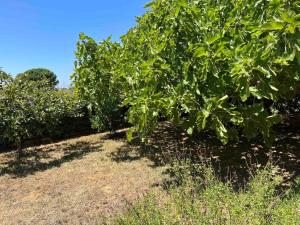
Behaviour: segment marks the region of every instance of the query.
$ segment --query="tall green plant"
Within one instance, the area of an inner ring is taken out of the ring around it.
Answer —
[[[77,60],[75,64],[75,71],[72,77],[75,84],[76,91],[78,95],[83,101],[87,102],[87,106],[93,127],[100,130],[107,129],[113,130],[114,126],[115,120],[119,121],[118,117],[121,117],[120,107],[121,99],[121,91],[122,89],[116,78],[118,78],[115,73],[115,65],[118,64],[120,45],[116,43],[113,43],[108,39],[98,44],[92,39],[82,33],[80,36],[80,41],[77,46]]]
[[[249,138],[253,138],[260,134],[267,143],[272,139],[271,127],[280,121],[280,117],[267,106],[266,102],[286,98],[291,98],[295,93],[295,89],[300,79],[299,75],[300,59],[300,0],[249,0],[245,1],[237,0],[156,0],[147,4],[148,10],[144,16],[138,18],[136,26],[123,36],[121,44],[111,43],[119,46],[118,54],[112,55],[106,47],[106,42],[98,44],[94,43],[92,48],[85,48],[89,53],[90,57],[84,59],[85,66],[80,65],[89,75],[94,70],[109,69],[102,73],[96,73],[100,76],[88,75],[101,81],[103,74],[110,74],[110,80],[122,85],[117,85],[123,97],[122,104],[129,106],[128,119],[134,126],[133,130],[139,131],[142,137],[146,137],[156,126],[159,117],[163,117],[185,128],[189,134],[205,129],[213,129],[224,144],[232,138],[237,138],[241,132]],[[103,97],[109,94],[92,83],[81,85],[86,89]],[[79,46],[77,54],[78,59],[82,59],[83,53]],[[107,58],[103,57],[98,64],[100,55],[110,55]],[[101,49],[100,53],[93,49]],[[80,83],[75,78],[75,84]]]

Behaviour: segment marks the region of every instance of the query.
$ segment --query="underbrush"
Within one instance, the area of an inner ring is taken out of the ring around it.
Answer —
[[[252,177],[249,183],[237,191],[229,182],[221,182],[209,167],[200,165],[195,171],[195,165],[191,171],[189,165],[185,166],[177,166],[173,171],[177,178],[167,189],[167,191],[153,191],[149,193],[141,200],[130,207],[126,213],[118,217],[114,223],[122,225],[143,224],[143,225],[168,224],[246,224],[300,224],[300,180],[296,181],[292,189],[286,190],[279,190],[278,188],[283,179],[279,174],[277,168],[273,166],[269,166],[256,172]]]

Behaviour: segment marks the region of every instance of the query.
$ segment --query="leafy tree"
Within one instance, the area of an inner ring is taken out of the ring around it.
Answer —
[[[59,82],[58,83],[57,77],[53,72],[47,69],[41,68],[35,68],[26,71],[22,73],[17,75],[16,78],[17,79],[24,81],[37,81],[45,79],[48,80],[50,86],[54,88]]]
[[[215,131],[221,141],[225,144],[231,139],[237,139],[241,133],[252,139],[260,134],[268,144],[272,139],[271,127],[280,121],[280,116],[267,105],[268,101],[276,102],[280,99],[291,99],[295,94],[297,85],[299,85],[300,47],[300,0],[272,0],[264,1],[250,0],[246,1],[236,0],[156,0],[147,4],[148,10],[144,16],[138,18],[136,26],[123,36],[120,44],[105,41],[97,45],[90,37],[82,37],[77,52],[78,63],[76,68],[77,74],[75,81],[75,86],[102,98],[109,97],[110,93],[96,85],[87,85],[82,81],[89,80],[89,71],[99,71],[106,67],[105,73],[97,72],[92,76],[96,84],[109,74],[109,80],[106,84],[113,90],[118,90],[123,104],[129,106],[128,121],[135,126],[128,134],[129,140],[134,130],[139,131],[142,137],[146,137],[155,128],[159,118],[163,117],[170,121],[183,127],[189,134],[205,129],[211,129]],[[117,54],[111,54],[109,46],[119,45]],[[85,52],[81,51],[81,46],[85,46]],[[93,43],[91,49],[88,43]]]
[[[107,129],[113,130],[115,128],[115,124],[122,121],[122,113],[120,109],[121,98],[121,90],[119,86],[120,84],[115,78],[117,78],[115,74],[115,66],[117,63],[120,45],[116,43],[112,43],[109,38],[98,45],[94,40],[86,36],[83,33],[79,35],[81,40],[78,44],[78,49],[76,54],[77,58],[75,65],[75,73],[71,76],[76,84],[76,91],[83,101],[87,102],[87,106],[93,127],[100,130]]]
[[[13,81],[13,79],[10,75],[5,72],[1,70],[1,67],[0,69],[0,90],[4,88],[3,87],[9,83],[9,82]]]
[[[23,141],[29,138],[36,137],[50,136],[56,133],[60,125],[63,118],[68,117],[75,117],[80,116],[81,110],[81,106],[74,96],[72,92],[57,90],[53,90],[48,84],[47,80],[35,81],[28,81],[24,82],[20,80],[16,80],[9,84],[1,91],[0,102],[0,142],[11,144],[17,147],[21,150],[22,148]]]

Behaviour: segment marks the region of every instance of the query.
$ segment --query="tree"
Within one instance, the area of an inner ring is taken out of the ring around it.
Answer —
[[[1,70],[1,67],[0,69],[0,90],[3,89],[4,86],[13,81],[13,79],[10,75],[5,72]]]
[[[262,1],[250,0],[246,1],[234,0],[156,0],[146,5],[149,9],[143,16],[138,18],[136,26],[129,30],[127,34],[122,37],[119,51],[117,55],[110,55],[110,48],[104,48],[108,43],[100,43],[92,48],[102,49],[101,53],[96,51],[91,51],[89,44],[92,38],[86,37],[81,37],[77,57],[79,62],[77,69],[79,74],[74,85],[102,97],[109,94],[96,86],[85,86],[83,81],[88,79],[88,73],[84,74],[79,70],[90,71],[100,70],[103,65],[114,63],[106,74],[110,74],[110,84],[115,86],[119,91],[122,98],[122,105],[129,106],[128,121],[135,126],[128,134],[130,138],[133,131],[138,131],[142,138],[147,137],[156,126],[159,118],[163,117],[177,125],[181,126],[190,134],[206,129],[213,129],[221,141],[225,144],[231,139],[236,139],[242,134],[250,139],[260,135],[268,144],[272,139],[272,126],[280,121],[280,116],[265,103],[269,101],[275,102],[281,99],[290,99],[295,95],[300,79],[299,69],[300,65],[300,0],[276,0]],[[98,81],[102,80],[104,74],[96,72],[94,78]],[[80,50],[81,46],[85,46],[85,54],[90,56],[85,58]],[[101,64],[97,64],[99,55],[108,57],[103,59]]]
[[[108,129],[112,131],[116,128],[116,123],[122,123],[122,110],[119,108],[122,101],[120,83],[116,80],[115,71],[121,47],[119,43],[111,43],[110,38],[104,41],[99,45],[91,38],[87,37],[82,33],[80,36],[81,41],[78,45],[78,49],[76,54],[77,58],[75,65],[75,71],[72,78],[76,85],[76,90],[79,97],[85,102],[86,102],[93,128],[100,130]]]
[[[17,75],[16,78],[22,81],[28,80],[31,81],[37,81],[45,79],[48,80],[50,86],[54,88],[59,82],[58,83],[57,77],[53,72],[47,69],[41,68],[35,68],[26,71],[22,73]]]
[[[48,81],[44,80],[36,81],[26,81],[16,80],[3,87],[5,88],[1,91],[0,100],[0,142],[18,147],[19,150],[22,150],[24,140],[34,137],[47,137],[56,133],[63,119],[67,117],[74,118],[80,116],[82,112],[82,105],[74,96],[73,92],[68,90],[58,90],[54,89],[48,85]]]

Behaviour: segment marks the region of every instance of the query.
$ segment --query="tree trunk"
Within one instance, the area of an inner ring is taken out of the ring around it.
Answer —
[[[24,155],[23,152],[24,154],[23,149],[23,142],[21,139],[17,145],[17,157],[19,161],[23,156]]]

